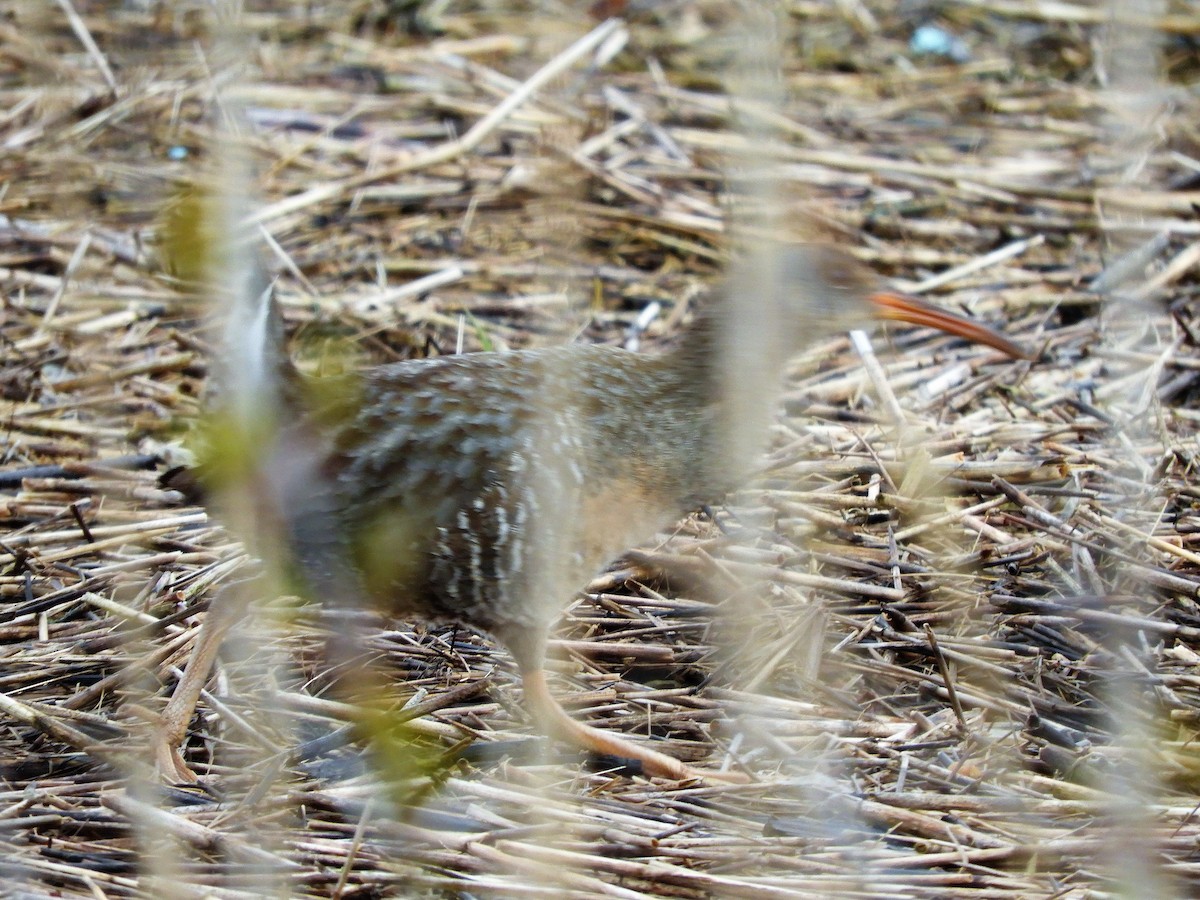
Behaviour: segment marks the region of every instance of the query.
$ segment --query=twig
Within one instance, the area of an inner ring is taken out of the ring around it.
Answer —
[[[117,90],[117,85],[112,71],[108,64],[107,60],[93,39],[90,31],[69,0],[58,0],[58,4],[66,16],[73,31],[100,72],[111,93],[116,96]]]
[[[622,26],[619,20],[611,19],[598,26],[547,63],[459,138],[414,156],[404,162],[335,183],[317,187],[262,208],[247,218],[250,223],[266,223],[316,204],[342,197],[363,186],[452,160],[474,149],[510,115],[543,87],[602,44]]]

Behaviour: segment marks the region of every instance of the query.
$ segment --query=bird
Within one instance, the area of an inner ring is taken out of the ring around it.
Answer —
[[[987,326],[883,287],[879,278],[848,253],[831,245],[807,244],[785,247],[774,287],[754,301],[749,324],[735,317],[731,283],[710,293],[674,347],[649,355],[607,345],[574,344],[504,352],[488,351],[397,362],[366,369],[341,399],[318,410],[305,402],[304,379],[288,357],[274,304],[262,299],[251,335],[259,347],[280,425],[257,452],[285,549],[313,598],[355,597],[390,617],[464,624],[494,636],[511,654],[519,668],[526,708],[542,731],[597,753],[630,760],[646,775],[682,781],[696,778],[742,780],[745,775],[696,769],[650,746],[574,720],[550,691],[544,668],[549,631],[572,596],[607,564],[691,511],[718,500],[744,480],[769,427],[773,393],[740,383],[737,360],[728,359],[731,333],[746,332],[754,365],[781,388],[784,363],[817,340],[879,318],[933,327],[992,347],[1011,357],[1028,358],[1024,349]],[[179,751],[223,635],[237,617],[214,601],[157,730],[156,764],[165,779],[184,782],[197,780]],[[743,421],[749,408],[761,421]]]

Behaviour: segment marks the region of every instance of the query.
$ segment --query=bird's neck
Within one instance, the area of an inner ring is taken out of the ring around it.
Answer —
[[[791,349],[779,330],[764,324],[759,317],[719,298],[711,298],[700,310],[678,345],[663,357],[664,382],[686,415],[700,455],[697,476],[711,482],[704,487],[719,496],[741,483],[765,450],[767,434],[781,392],[782,374]]]

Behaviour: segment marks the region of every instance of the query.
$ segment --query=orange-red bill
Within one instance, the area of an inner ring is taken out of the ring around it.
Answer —
[[[902,322],[913,325],[931,327],[976,343],[987,345],[1015,358],[1032,359],[1033,354],[990,327],[947,311],[912,296],[889,292],[880,292],[870,295],[869,299],[875,305],[875,315],[882,319]]]

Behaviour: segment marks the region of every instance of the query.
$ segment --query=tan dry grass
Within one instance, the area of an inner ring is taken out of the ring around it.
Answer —
[[[127,792],[121,771],[140,728],[130,705],[142,681],[170,683],[215,586],[247,571],[239,544],[155,481],[168,445],[199,412],[208,342],[153,258],[161,208],[202,173],[218,73],[205,71],[200,13],[74,6],[98,49],[89,55],[58,5],[17,4],[4,28],[0,176],[4,447],[0,540],[3,874],[14,891],[65,896],[238,896],[270,889],[294,895],[677,896],[1081,896],[1122,885],[1113,845],[1144,845],[1143,862],[1195,890],[1200,557],[1196,503],[1195,98],[1176,92],[1133,182],[1112,183],[1105,93],[1094,77],[1104,21],[1090,7],[959,4],[948,24],[972,39],[973,60],[961,66],[912,57],[905,45],[913,26],[877,5],[794,4],[782,110],[751,110],[786,139],[766,150],[809,217],[883,273],[996,321],[1045,354],[1030,366],[922,333],[896,334],[879,351],[888,385],[911,422],[899,441],[847,340],[834,341],[795,361],[765,473],[724,509],[688,520],[599,579],[564,619],[560,652],[576,715],[623,730],[654,730],[679,756],[728,756],[759,778],[750,787],[666,787],[590,771],[565,750],[534,771],[509,659],[478,635],[379,621],[367,647],[420,702],[414,740],[447,763],[420,804],[402,812],[380,801],[379,779],[331,739],[355,711],[329,698],[322,641],[346,614],[305,608],[275,645],[296,667],[279,685],[240,685],[232,662],[197,722],[189,756],[219,794]],[[669,340],[685,299],[723,266],[722,163],[739,149],[715,75],[727,60],[722,3],[632,9],[629,47],[607,67],[570,70],[471,144],[444,151],[584,29],[566,17],[489,7],[451,8],[424,37],[366,4],[255,5],[246,15],[254,52],[235,84],[252,126],[241,138],[259,171],[287,315],[314,365],[347,340],[376,362],[454,349],[464,310],[466,346],[617,338],[651,298],[667,308],[647,340]],[[1112,212],[1150,250],[1125,271],[1160,294],[1146,321],[1152,340],[1130,348],[1100,341],[1093,279],[1108,267],[1105,227]],[[749,667],[716,664],[712,612],[750,580],[763,584]],[[1113,427],[1127,400],[1113,376],[1128,364],[1159,369],[1136,433]],[[1172,10],[1161,23],[1168,61],[1184,77],[1195,17]],[[154,880],[145,833],[174,846],[172,884]],[[267,706],[305,740],[298,755],[257,711]],[[440,272],[441,284],[416,296],[404,284]],[[259,791],[281,765],[286,789]]]

